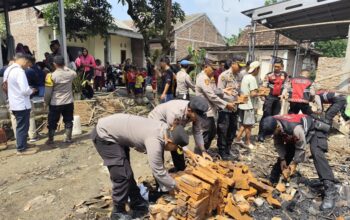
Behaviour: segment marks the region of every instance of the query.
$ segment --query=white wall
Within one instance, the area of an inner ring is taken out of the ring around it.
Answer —
[[[121,62],[121,50],[126,50],[126,58],[132,58],[131,45],[131,39],[129,38],[115,35],[111,35],[111,64],[120,64]]]

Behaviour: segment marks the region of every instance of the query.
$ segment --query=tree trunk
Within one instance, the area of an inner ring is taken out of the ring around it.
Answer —
[[[144,40],[143,38],[144,46],[144,51],[145,57],[150,57],[151,53],[150,55],[150,46],[148,36],[143,36]]]
[[[161,38],[162,52],[163,55],[169,55],[171,50],[171,38],[172,26],[171,22],[172,14],[171,10],[172,8],[172,0],[165,0],[165,17],[166,19],[164,27],[163,34]]]

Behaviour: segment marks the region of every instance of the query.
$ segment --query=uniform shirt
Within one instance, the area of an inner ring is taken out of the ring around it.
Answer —
[[[29,87],[26,75],[25,76],[25,72],[21,67],[21,66],[15,63],[14,63],[5,70],[4,77],[4,81],[7,81],[8,85],[8,93],[9,107],[11,111],[20,111],[28,109],[31,109],[30,96],[32,93],[32,89]]]
[[[221,74],[218,79],[218,82],[217,87],[220,89],[224,89],[230,87],[234,88],[233,89],[234,95],[230,96],[230,95],[223,94],[223,99],[228,102],[232,102],[237,100],[237,97],[240,85],[238,81],[239,81],[239,75],[237,74],[233,74],[231,68],[221,73]],[[229,110],[224,110],[227,111]]]
[[[124,147],[134,147],[140,150],[147,151],[148,159],[153,175],[159,184],[162,191],[171,191],[175,186],[175,181],[169,174],[165,168],[163,158],[165,142],[164,139],[164,135],[167,129],[167,125],[164,123],[159,121],[138,116],[123,114],[115,114],[98,120],[96,127],[96,131],[99,137],[105,140],[113,143],[117,143]]]
[[[195,86],[192,82],[191,78],[190,77],[184,69],[182,69],[176,74],[177,88],[177,94],[188,94],[189,92],[189,88],[191,88],[194,92],[195,90]]]
[[[166,123],[170,127],[176,123],[185,127],[187,123],[191,122],[189,118],[186,115],[188,107],[189,101],[185,100],[173,100],[168,102],[161,104],[157,106],[149,113],[148,118],[154,119]],[[192,131],[194,136],[195,142],[197,146],[204,146],[204,142],[201,130],[201,123],[197,120],[196,122],[192,122]]]
[[[251,91],[256,90],[258,89],[258,85],[256,77],[255,78],[252,74],[248,74],[243,77],[243,78],[240,90],[241,92],[241,94],[249,96],[248,97],[248,99],[247,103],[239,105],[239,109],[245,110],[254,109],[255,106],[256,108],[257,97],[250,97],[250,95]]]
[[[55,105],[53,106],[69,104],[74,102],[72,86],[73,81],[76,76],[76,72],[66,67],[63,68],[65,69],[59,68],[58,68],[51,74],[47,74],[45,85],[46,86],[45,99],[47,104],[50,98],[50,105]]]
[[[219,96],[223,95],[223,94],[222,90],[218,89],[217,89],[216,85],[215,80],[213,76],[211,80],[203,70],[197,77],[195,89],[196,91],[196,96],[198,96],[203,97],[208,100],[209,104],[209,108],[207,113],[207,117],[215,117],[217,113],[218,109],[218,108],[225,109],[228,103],[228,102],[220,98]]]
[[[295,153],[293,158],[293,162],[294,161],[298,163],[303,162],[305,159],[305,151],[307,143],[306,140],[305,132],[302,125],[298,125],[294,128],[293,133],[293,137],[292,137],[295,141]],[[285,143],[286,139],[284,135],[280,134],[281,135],[274,135],[274,145],[278,154],[281,159],[285,159],[286,151],[286,147]],[[283,127],[279,121],[277,121],[281,128],[283,134]]]

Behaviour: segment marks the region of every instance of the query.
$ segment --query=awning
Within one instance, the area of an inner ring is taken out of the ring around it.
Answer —
[[[338,23],[335,23],[341,21],[350,21],[350,0],[291,0],[267,6],[241,12],[255,21],[269,28],[279,28],[292,26],[325,22],[329,22],[327,25],[279,30],[280,33],[296,41],[302,41],[306,40],[311,41],[325,40],[341,38],[347,38],[350,22]]]
[[[4,12],[5,4],[7,4],[8,8],[9,12],[10,11],[31,7],[38,5],[45,4],[53,2],[57,2],[57,0],[0,0],[0,13]]]

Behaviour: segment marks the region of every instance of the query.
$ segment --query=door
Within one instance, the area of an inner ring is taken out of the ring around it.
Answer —
[[[126,59],[126,50],[121,50],[121,63],[125,63],[124,62]]]

